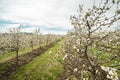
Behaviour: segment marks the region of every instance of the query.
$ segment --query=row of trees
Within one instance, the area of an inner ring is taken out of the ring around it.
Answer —
[[[25,33],[21,32],[22,25],[21,25],[17,28],[10,29],[7,33],[1,33],[0,36],[0,51],[1,55],[2,53],[4,54],[8,52],[15,51],[16,53],[16,64],[18,64],[18,56],[20,49],[25,49],[23,48],[31,47],[31,50],[33,50],[35,45],[36,46],[42,47],[41,46],[41,44],[45,43],[47,44],[52,41],[56,40],[60,38],[60,36],[50,34],[44,35],[42,35],[41,31],[40,33],[40,28],[36,28],[33,33]]]
[[[73,79],[78,80],[118,80],[120,79],[118,73],[117,73],[120,68],[119,69],[120,63],[119,64],[120,54],[120,30],[118,29],[113,31],[110,29],[115,29],[113,28],[117,25],[113,25],[118,22],[118,25],[116,26],[120,27],[119,25],[120,19],[120,8],[119,3],[120,5],[120,0],[100,0],[100,1],[99,5],[96,5],[95,2],[98,0],[94,0],[94,3],[91,9],[86,10],[85,11],[83,5],[79,5],[79,10],[78,12],[79,14],[70,17],[71,22],[74,27],[74,31],[72,32],[68,32],[68,36],[67,34],[64,44],[63,42],[63,47],[61,48],[63,55],[64,53],[63,61],[64,59],[63,67],[64,65],[64,70],[60,80],[69,80]],[[112,11],[113,14],[110,16],[111,15],[106,15],[110,12],[108,11]]]

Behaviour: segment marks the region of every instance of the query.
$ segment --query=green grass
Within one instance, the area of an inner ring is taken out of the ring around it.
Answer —
[[[61,63],[60,63],[54,58],[56,54],[55,54],[57,50],[60,45],[61,41],[59,42],[51,48],[48,50],[43,54],[34,59],[34,60],[25,66],[24,66],[19,69],[18,70],[14,75],[12,75],[10,79],[13,80],[27,80],[25,79],[30,80],[58,80],[58,78],[61,74],[63,70],[63,67]],[[59,55],[59,60],[62,60],[62,55]],[[50,56],[49,52],[51,51],[53,52]]]
[[[104,50],[100,51],[96,48],[94,48],[90,51],[93,51],[90,53],[93,53],[89,55],[93,56],[97,56],[95,55],[100,54],[99,58],[98,59],[102,61],[106,60],[112,57],[114,56],[114,55],[105,51]],[[106,59],[106,58],[107,58],[107,59]]]
[[[115,55],[112,53],[104,51],[105,50],[99,51],[97,48],[93,48],[91,51],[90,57],[91,56],[95,56],[96,54],[100,54],[99,59],[98,57],[99,61],[99,62],[103,62],[108,61],[105,63],[101,65],[107,66],[118,65],[120,64],[120,58],[118,57],[110,61],[108,60],[112,59]],[[120,78],[120,70],[117,70],[117,72]],[[119,69],[120,67],[118,66],[117,66],[113,68]]]
[[[16,57],[16,52],[14,50],[13,52],[9,52],[4,54],[0,54],[0,63],[3,62],[7,61],[15,57]],[[27,54],[25,53],[31,52],[32,48],[31,50],[31,47],[27,47],[29,48],[22,49],[20,50],[18,55]],[[35,49],[39,48],[39,46],[34,46],[34,50]],[[41,45],[43,46],[47,45],[45,44],[45,43]]]

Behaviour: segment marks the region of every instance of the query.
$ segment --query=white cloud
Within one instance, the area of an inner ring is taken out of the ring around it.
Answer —
[[[74,14],[75,12],[78,8],[78,6],[80,2],[80,0],[1,0],[0,3],[0,10],[1,8],[2,12],[0,12],[0,20],[9,20],[13,22],[22,23],[32,24],[41,25],[46,25],[48,27],[59,27],[69,29],[73,28],[72,27],[69,20],[69,16]]]
[[[70,22],[69,19],[70,15],[74,15],[78,9],[78,5],[84,3],[84,6],[88,8],[88,7],[92,6],[93,2],[93,0],[0,0],[0,20],[5,20],[17,23],[29,24],[42,26],[45,27],[43,26],[50,28],[60,27],[65,29],[68,30],[66,29],[71,29],[74,27],[72,27]],[[28,32],[32,30],[32,28],[31,28],[28,30],[29,29],[23,30]],[[97,3],[100,1],[95,0],[97,5]],[[110,14],[109,12],[108,16]]]

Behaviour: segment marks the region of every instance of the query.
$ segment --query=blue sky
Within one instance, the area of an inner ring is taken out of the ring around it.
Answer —
[[[11,28],[15,28],[19,26],[19,24],[22,24],[22,31],[25,32],[32,32],[36,29],[35,28],[39,26],[41,28],[41,32],[44,34],[49,33],[62,34],[66,34],[68,30],[70,30],[74,28],[72,27],[69,19],[70,15],[74,15],[74,14],[78,8],[78,6],[81,1],[82,0],[0,0],[0,32],[5,32],[7,31]]]

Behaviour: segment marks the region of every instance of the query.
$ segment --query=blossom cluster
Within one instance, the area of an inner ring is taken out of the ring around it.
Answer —
[[[107,76],[105,76],[109,79],[114,80],[119,80],[117,72],[115,71],[118,71],[114,68],[109,67],[101,66],[101,69],[105,71],[107,74]]]

